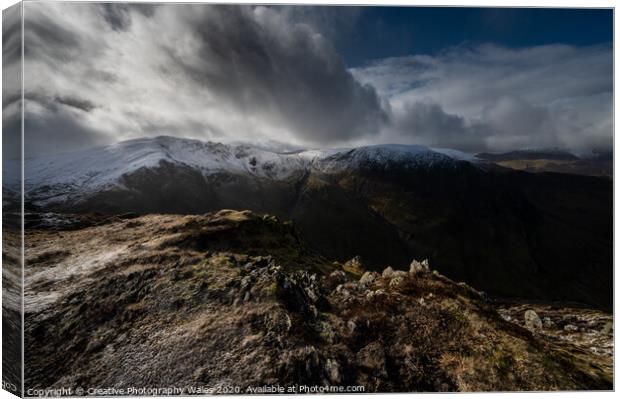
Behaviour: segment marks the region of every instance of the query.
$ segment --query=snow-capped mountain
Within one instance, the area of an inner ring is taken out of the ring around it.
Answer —
[[[379,145],[354,148],[297,151],[293,153],[281,153],[247,145],[230,145],[164,136],[153,138],[136,139],[87,150],[45,157],[26,159],[25,164],[25,195],[36,204],[42,205],[63,202],[73,198],[86,196],[91,193],[114,189],[130,189],[122,179],[138,171],[155,170],[165,164],[186,168],[196,171],[206,178],[213,175],[224,174],[279,181],[288,179],[292,176],[312,169],[325,173],[332,173],[346,170],[372,167],[383,169],[396,165],[407,168],[424,168],[454,163],[467,157],[457,151],[436,150],[416,145]]]
[[[330,172],[348,169],[364,169],[371,168],[386,169],[392,167],[401,167],[406,169],[417,168],[428,168],[440,165],[450,165],[455,164],[456,159],[447,155],[433,150],[427,147],[416,145],[406,145],[389,144],[383,145],[368,146],[339,151],[322,157],[316,160],[313,166],[322,171]]]
[[[240,175],[252,175],[263,178],[276,179],[284,179],[297,170],[305,168],[308,161],[297,155],[285,155],[246,146],[230,146],[218,143],[161,136],[159,137],[130,140],[102,147],[71,153],[38,158],[25,159],[25,195],[40,203],[59,202],[75,194],[85,195],[86,193],[124,186],[120,178],[140,170],[158,168],[164,163],[192,168],[198,171],[205,176],[223,172]]]
[[[151,168],[159,166],[162,161],[190,166],[201,171],[206,175],[223,171],[234,173],[247,173],[275,179],[285,178],[291,171],[304,167],[305,160],[298,156],[279,154],[246,146],[228,146],[223,144],[187,139],[180,139],[164,136],[151,139],[136,139],[78,152],[25,160],[27,190],[43,185],[64,184],[77,184],[86,188],[95,188],[113,182],[121,176],[141,168]]]

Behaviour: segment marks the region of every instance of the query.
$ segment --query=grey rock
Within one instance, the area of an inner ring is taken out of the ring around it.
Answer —
[[[579,328],[576,326],[572,324],[568,324],[564,326],[564,331],[569,332],[575,332],[579,331]]]
[[[607,335],[611,335],[613,331],[613,324],[611,321],[607,321],[609,322],[606,322],[602,329],[600,330],[601,334]]]
[[[367,271],[362,276],[359,281],[362,285],[366,286],[366,287],[370,285],[379,277],[379,273]]]
[[[387,278],[389,278],[393,276],[394,272],[393,268],[388,266],[386,269],[385,268],[382,274],[382,277]]]
[[[355,256],[355,257],[346,262],[345,262],[344,266],[353,269],[363,270],[364,269],[364,265],[361,257],[359,256]]]
[[[357,326],[355,322],[351,320],[349,320],[346,325],[349,333],[353,333],[355,330]]]
[[[543,325],[542,321],[538,315],[535,311],[530,309],[526,311],[524,315],[525,323],[525,327],[529,329],[535,330],[540,329],[544,326]]]
[[[331,383],[333,383],[337,384],[341,382],[341,378],[340,369],[339,363],[335,360],[331,359],[327,359],[327,360],[325,364],[325,370]]]
[[[413,260],[410,265],[409,273],[413,274],[417,274],[429,271],[429,267],[428,262],[427,260],[420,262],[416,260]]]
[[[334,280],[340,282],[338,283],[343,283],[346,279],[346,275],[343,271],[339,270],[336,270],[330,274],[330,278]]]

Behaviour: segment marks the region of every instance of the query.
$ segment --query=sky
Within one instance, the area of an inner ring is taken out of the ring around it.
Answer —
[[[24,52],[26,157],[75,150],[140,137],[167,135],[223,142],[247,142],[279,149],[341,147],[388,143],[417,144],[474,152],[540,148],[566,149],[579,154],[611,149],[613,138],[613,15],[611,10],[471,8],[254,6],[182,4],[29,3],[25,3]],[[19,41],[10,39],[15,30],[5,21],[3,51],[5,69],[17,70]],[[9,88],[3,95],[5,128],[19,124],[19,94]]]

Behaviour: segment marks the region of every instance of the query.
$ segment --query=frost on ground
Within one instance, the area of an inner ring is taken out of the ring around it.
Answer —
[[[387,269],[381,274],[366,270],[360,257],[344,263],[332,262],[308,249],[289,222],[250,212],[224,210],[204,215],[92,216],[67,217],[55,227],[30,219],[33,227],[27,230],[26,307],[26,388],[207,386],[234,385],[244,388],[266,384],[363,385],[369,392],[612,389],[611,359],[608,355],[580,349],[574,344],[531,331],[503,318],[487,297],[466,285],[456,283],[430,269],[427,262],[413,262],[410,271]]]

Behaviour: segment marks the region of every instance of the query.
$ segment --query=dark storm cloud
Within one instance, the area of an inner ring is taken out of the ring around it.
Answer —
[[[337,18],[327,12],[311,19],[310,7],[301,15],[288,8],[173,4],[155,6],[114,4],[28,3],[26,7],[26,71],[29,83],[28,91],[46,99],[44,107],[48,112],[36,115],[40,119],[53,116],[57,122],[49,125],[58,128],[67,125],[70,118],[77,118],[62,136],[69,139],[71,133],[81,136],[76,141],[84,144],[89,133],[95,131],[113,141],[140,136],[167,134],[219,140],[250,140],[294,142],[318,145],[339,144],[351,139],[377,136],[388,117],[374,88],[358,82],[348,70],[328,39],[319,29]],[[343,25],[356,16],[343,13],[340,18]],[[90,131],[79,132],[86,125]]]
[[[220,141],[275,142],[306,146],[339,146],[393,142],[416,143],[474,151],[502,150],[542,146],[561,147],[583,151],[612,145],[612,59],[610,46],[579,47],[559,45],[512,48],[490,45],[452,47],[433,56],[422,55],[376,60],[361,68],[348,69],[332,44],[343,32],[352,31],[361,9],[354,8],[279,7],[273,6],[227,6],[188,4],[145,5],[26,2],[26,55],[25,70],[30,106],[26,107],[26,119],[32,119],[33,139],[42,141],[31,149],[82,147],[144,136],[167,134]],[[7,91],[2,101],[19,110],[16,92]],[[18,53],[10,34],[4,51]],[[67,141],[67,145],[49,140],[49,136]]]
[[[103,9],[103,16],[106,22],[115,30],[124,30],[128,27],[131,22],[131,17],[127,11],[128,5],[124,4],[106,3],[102,5]]]
[[[3,65],[7,65],[19,61],[21,57],[21,7],[18,5],[3,10],[2,45],[3,61]]]
[[[2,100],[2,105],[4,109],[9,108],[9,106],[13,105],[21,101],[22,97],[21,93],[18,89],[18,91],[4,93]]]
[[[24,152],[26,157],[62,152],[67,152],[105,143],[107,138],[100,132],[85,124],[76,112],[83,112],[72,106],[60,106],[55,102],[45,103],[45,99],[26,98],[25,105],[28,116],[24,119]]]
[[[417,102],[405,104],[403,110],[394,117],[394,127],[398,133],[417,143],[435,147],[445,147],[474,152],[486,149],[480,142],[489,135],[490,129],[482,124],[470,123],[462,116],[446,113],[438,103],[431,103]]]
[[[96,106],[94,103],[88,100],[70,96],[59,96],[54,99],[57,103],[61,104],[81,110],[87,112],[92,111]]]
[[[34,18],[25,18],[24,41],[24,52],[26,57],[30,58],[47,57],[52,59],[57,62],[65,61],[80,56],[80,40],[74,32],[62,26],[62,21],[53,21],[47,18]]]
[[[103,17],[113,30],[123,31],[128,29],[131,23],[132,18],[131,13],[136,12],[148,17],[148,16],[152,16],[158,4],[149,4],[135,3],[131,4],[117,3],[103,3],[101,6],[101,10]]]
[[[179,23],[187,29],[195,40],[195,57],[189,57],[177,47],[167,47],[174,64],[179,65],[188,77],[201,87],[212,91],[223,100],[231,101],[244,112],[261,114],[275,123],[283,123],[305,141],[323,143],[336,142],[378,132],[386,117],[374,88],[356,81],[328,41],[305,24],[293,24],[272,9],[238,6],[188,7],[174,10]]]
[[[332,6],[323,7],[309,6],[300,6],[293,5],[289,6],[277,6],[275,7],[283,13],[294,23],[308,24],[325,36],[331,41],[337,42],[342,39],[342,35],[351,35],[356,30],[357,24],[364,11],[364,7]]]
[[[3,39],[2,72],[2,102],[3,106],[2,115],[2,121],[3,159],[6,160],[19,158],[21,151],[21,106],[22,102],[21,85],[21,37],[21,24],[22,20],[21,5],[18,4],[4,10],[2,14],[3,21],[2,28]]]

